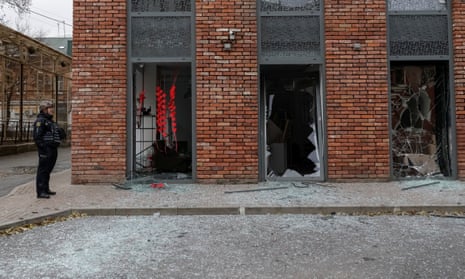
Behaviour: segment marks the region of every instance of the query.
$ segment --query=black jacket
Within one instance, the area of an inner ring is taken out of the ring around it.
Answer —
[[[37,117],[36,121],[34,123],[33,137],[34,141],[39,148],[52,147],[58,147],[63,139],[65,138],[64,130],[58,127],[57,123],[53,121],[53,115],[45,114],[47,113],[40,112]]]

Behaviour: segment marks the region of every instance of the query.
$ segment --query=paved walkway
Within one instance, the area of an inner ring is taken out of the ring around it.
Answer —
[[[385,213],[407,211],[442,211],[448,214],[465,211],[465,181],[429,180],[376,183],[324,183],[304,184],[300,182],[269,182],[256,184],[236,185],[165,184],[163,188],[152,188],[152,181],[128,185],[132,189],[122,189],[110,184],[71,185],[70,181],[71,169],[51,174],[51,189],[58,194],[48,199],[36,199],[34,181],[20,185],[8,194],[0,198],[0,229],[40,221],[49,216],[69,215],[74,211],[82,212],[91,215],[149,215],[157,213],[175,215],[204,214],[255,214],[304,213]]]
[[[0,156],[0,197],[8,194],[16,187],[26,183],[34,179],[36,174],[38,161],[38,156],[37,151],[31,151],[18,154],[2,156]],[[60,147],[59,149],[57,161],[53,172],[59,172],[71,168],[70,159],[70,147]]]

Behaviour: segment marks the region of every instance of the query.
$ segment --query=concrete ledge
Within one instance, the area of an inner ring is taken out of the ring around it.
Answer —
[[[4,230],[20,226],[31,224],[39,224],[48,219],[71,216],[74,213],[85,214],[89,216],[149,216],[158,213],[164,216],[211,215],[264,215],[269,214],[276,215],[285,214],[334,215],[338,214],[357,215],[388,215],[392,214],[407,215],[416,215],[421,213],[438,215],[449,213],[458,213],[465,214],[465,206],[447,205],[434,205],[432,206],[345,206],[338,207],[332,206],[324,207],[212,207],[208,208],[204,207],[180,208],[101,208],[71,209],[9,223],[0,225],[0,230]],[[454,217],[449,215],[447,217]]]
[[[211,208],[117,208],[83,209],[73,210],[73,212],[77,212],[86,214],[90,216],[148,216],[153,215],[158,213],[165,216],[186,215],[239,215],[239,208],[233,207],[217,207]]]
[[[72,210],[75,212],[86,214],[90,216],[149,216],[158,213],[161,215],[177,215],[177,208],[100,208],[98,209],[86,209]]]
[[[177,215],[239,215],[240,213],[240,207],[214,207],[210,208],[177,208]]]
[[[23,144],[7,145],[0,145],[0,156],[12,155],[15,154],[21,153],[38,150],[35,144],[33,143],[21,143]]]

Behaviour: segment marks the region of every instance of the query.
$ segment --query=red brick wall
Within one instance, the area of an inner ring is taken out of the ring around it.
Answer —
[[[259,138],[258,119],[257,25],[255,0],[236,1],[226,0],[208,1],[196,0],[196,92],[197,96],[196,113],[197,181],[202,182],[254,182],[258,180],[258,142]],[[224,51],[222,41],[227,38],[229,28],[237,29],[236,40],[233,44],[231,51]]]
[[[388,94],[386,26],[386,0],[361,1],[363,0],[325,0],[326,86],[327,118],[328,180],[361,179],[387,179],[390,174],[390,167],[388,113]],[[361,43],[361,50],[353,50],[353,43]]]
[[[108,182],[124,180],[126,169],[126,88],[127,84],[126,71],[126,0],[101,1],[97,0],[74,0],[73,63],[72,116],[72,179],[72,183]]]
[[[465,1],[452,1],[453,35],[454,73],[455,89],[456,111],[456,130],[458,170],[458,175],[460,179],[465,179],[465,69],[465,13],[463,12],[465,9]]]

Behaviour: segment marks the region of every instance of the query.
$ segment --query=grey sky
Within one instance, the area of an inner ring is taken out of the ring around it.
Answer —
[[[33,35],[39,33],[39,32],[47,37],[61,37],[65,36],[69,37],[72,36],[72,10],[73,0],[32,0],[31,13],[24,18],[28,23],[30,28],[29,35]],[[9,22],[8,26],[16,30],[16,23],[18,20],[18,16],[11,10],[5,10]]]

